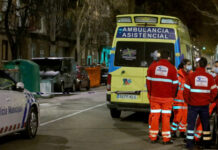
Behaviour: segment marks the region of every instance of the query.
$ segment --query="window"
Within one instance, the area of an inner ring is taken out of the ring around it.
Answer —
[[[186,45],[187,54],[186,58],[187,56],[187,59],[192,60],[192,54],[191,49],[189,45]]]
[[[153,59],[151,56],[151,52],[152,53],[156,50],[158,50],[162,52],[167,53],[172,61],[173,65],[174,63],[174,44],[168,43],[164,43],[146,42],[118,42],[116,48],[115,59],[115,63],[114,61],[115,66],[119,66],[136,67],[146,67],[150,65],[152,63]]]
[[[40,69],[40,71],[60,71],[62,63],[62,60],[58,59],[33,59],[33,61],[39,65]]]
[[[167,18],[162,18],[161,21],[162,24],[178,24],[178,20],[177,19]]]
[[[142,16],[137,16],[139,17],[135,17],[135,22],[138,23],[157,23],[158,22],[158,18],[156,17]]]
[[[118,17],[117,19],[117,23],[131,23],[132,22],[131,17]]]
[[[69,72],[71,71],[72,64],[70,59],[68,59],[64,60],[66,59],[62,60],[63,64],[63,66],[62,66],[64,70],[64,71]]]

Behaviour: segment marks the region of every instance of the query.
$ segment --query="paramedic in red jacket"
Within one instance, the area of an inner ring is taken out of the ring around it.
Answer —
[[[198,117],[196,125],[195,135],[194,136],[195,142],[200,142],[203,131],[202,124],[200,118]],[[215,65],[213,69],[214,73],[211,75],[213,76],[215,80],[216,86],[218,86],[218,61],[216,61],[214,65]],[[214,109],[217,109],[217,102],[218,102],[216,98],[215,102],[211,103],[209,106],[209,115],[211,116],[214,111]]]
[[[162,129],[163,143],[166,144],[172,144],[171,140],[170,125],[170,119],[173,101],[175,97],[178,84],[177,72],[175,67],[167,60],[169,55],[168,52],[166,52],[162,51],[160,55],[159,53],[161,59],[155,63],[149,66],[147,73],[147,77],[146,82],[148,92],[150,99],[150,124],[151,126],[149,130],[149,137],[152,143],[156,143],[159,130],[159,125],[160,115],[162,115]]]
[[[216,98],[217,92],[217,88],[214,80],[212,76],[205,71],[205,67],[207,66],[207,62],[206,58],[202,57],[199,61],[198,63],[199,67],[197,68],[195,72],[191,73],[188,77],[184,86],[185,87],[184,92],[184,98],[186,102],[187,104],[188,102],[188,115],[187,121],[188,123],[186,140],[187,138],[187,148],[193,148],[194,144],[194,130],[197,116],[199,115],[201,120],[202,120],[203,132],[203,138],[204,146],[209,146],[210,144],[209,143],[211,139],[209,120],[209,104],[214,101],[215,96]]]
[[[185,135],[187,123],[187,105],[184,101],[184,99],[183,94],[185,81],[188,76],[189,73],[191,72],[192,68],[190,60],[184,58],[178,67],[178,76],[179,86],[177,96],[174,100],[173,106],[174,118],[171,126],[172,136],[173,138],[177,137],[176,133],[178,129],[180,133],[180,137],[186,138],[185,137]]]
[[[215,64],[214,72],[216,73],[216,76],[215,81],[218,88],[218,61],[216,61]],[[218,113],[218,98],[217,96],[215,100],[217,107],[217,115]]]

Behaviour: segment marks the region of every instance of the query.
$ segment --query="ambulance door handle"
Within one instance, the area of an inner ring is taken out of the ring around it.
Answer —
[[[125,72],[124,69],[121,73],[122,74],[126,73]]]

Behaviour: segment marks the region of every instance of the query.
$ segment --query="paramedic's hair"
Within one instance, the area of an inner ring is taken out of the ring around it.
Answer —
[[[169,52],[165,51],[160,51],[161,55],[161,58],[164,59],[168,59],[169,55],[170,57]]]
[[[201,58],[198,62],[200,67],[201,67],[205,68],[207,65],[207,59],[205,57],[201,57]]]
[[[185,65],[189,62],[191,61],[188,59],[183,59],[181,63],[179,64],[178,69],[183,69],[184,68],[184,64]]]

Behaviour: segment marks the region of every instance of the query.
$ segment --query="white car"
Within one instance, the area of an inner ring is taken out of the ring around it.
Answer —
[[[30,92],[24,89],[24,84],[20,82],[16,83],[11,77],[4,72],[0,70],[0,137],[13,133],[17,132],[21,133],[27,138],[31,138],[35,137],[38,129],[39,123],[39,105],[37,101]]]

